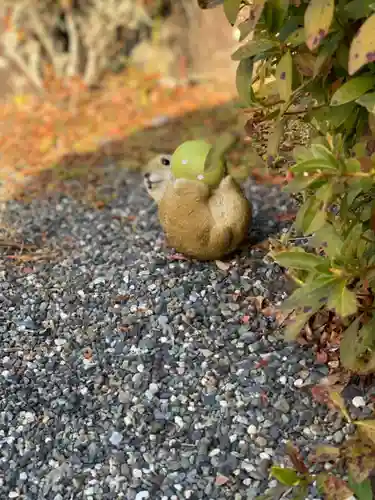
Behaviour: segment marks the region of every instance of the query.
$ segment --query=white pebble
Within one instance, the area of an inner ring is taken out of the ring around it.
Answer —
[[[11,491],[8,496],[10,499],[17,498],[19,497],[19,493],[15,491]]]
[[[141,491],[137,493],[135,497],[135,500],[145,500],[150,498],[150,495],[148,491]]]
[[[287,377],[284,375],[279,378],[279,382],[283,385],[285,385],[287,382]]]
[[[298,388],[303,386],[304,382],[303,379],[300,378],[295,380],[293,385],[296,387],[298,387]]]
[[[118,446],[121,442],[123,438],[122,434],[116,431],[114,431],[111,435],[109,439],[109,440],[114,446]]]
[[[250,435],[255,435],[257,433],[257,429],[255,425],[249,425],[247,429],[247,433]]]
[[[54,341],[55,345],[60,346],[64,345],[66,343],[66,339],[62,338],[56,338]]]
[[[144,366],[143,364],[139,364],[137,367],[137,371],[140,373],[141,373],[143,372],[145,367]]]
[[[134,469],[133,472],[133,477],[137,479],[138,479],[142,478],[143,472],[142,474],[142,470],[138,469]]]
[[[155,394],[159,391],[159,387],[158,384],[152,383],[150,384],[148,389],[151,394]]]
[[[179,416],[176,416],[174,420],[177,426],[181,428],[183,428],[184,427],[184,423],[183,419]]]
[[[27,478],[28,477],[26,473],[25,472],[21,472],[19,476],[19,478],[21,481],[25,481]]]
[[[357,396],[352,399],[352,401],[353,405],[357,408],[366,406],[366,403],[363,397],[359,396]]]

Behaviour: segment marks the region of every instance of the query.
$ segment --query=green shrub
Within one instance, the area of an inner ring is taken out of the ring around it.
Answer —
[[[308,147],[297,146],[294,150],[294,160],[288,169],[286,190],[298,196],[301,203],[293,228],[279,240],[269,255],[286,269],[297,285],[296,289],[282,305],[289,318],[285,336],[291,340],[296,338],[308,322],[325,307],[339,317],[343,329],[340,351],[341,364],[350,371],[363,374],[375,371],[375,145],[375,0],[197,0],[203,8],[222,3],[229,22],[237,27],[241,45],[231,57],[238,62],[236,85],[242,105],[254,114],[245,127],[251,132],[253,121],[263,120],[271,126],[265,158],[268,167],[276,166],[282,155],[279,148],[288,119],[299,117],[309,128],[311,141]],[[331,393],[328,398],[356,428],[355,434],[340,447],[322,446],[315,451],[315,461],[329,465],[330,472],[313,474],[292,445],[287,448],[292,468],[272,467],[271,474],[286,488],[282,496],[291,492],[295,499],[306,499],[309,485],[315,482],[328,500],[342,500],[354,494],[358,500],[371,500],[373,496],[370,478],[374,472],[375,450],[375,420],[352,422],[339,394]],[[296,233],[304,236],[309,243],[304,247],[296,245]],[[343,469],[349,477],[347,482],[341,479]],[[273,498],[271,492],[263,496],[263,500]]]
[[[341,362],[347,368],[363,374],[375,371],[375,319],[373,315],[375,282],[375,139],[373,135],[375,127],[375,4],[369,0],[251,0],[224,0],[223,7],[229,22],[237,27],[241,45],[231,57],[239,62],[236,80],[238,92],[242,104],[271,126],[266,155],[267,166],[275,165],[280,157],[279,147],[287,121],[299,117],[311,128],[311,145],[307,148],[299,146],[294,149],[294,164],[289,168],[287,191],[298,194],[301,204],[293,229],[308,238],[308,248],[296,247],[288,232],[277,249],[270,255],[289,272],[299,286],[283,305],[290,317],[286,332],[289,339],[296,338],[308,320],[322,308],[327,307],[341,317],[345,329],[341,346]],[[251,120],[246,129],[251,130]]]

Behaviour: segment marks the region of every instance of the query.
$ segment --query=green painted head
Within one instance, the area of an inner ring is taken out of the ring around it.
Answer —
[[[183,143],[176,149],[171,158],[171,169],[175,178],[184,178],[203,182],[211,187],[216,187],[225,175],[225,165],[223,159],[218,160],[210,170],[205,172],[204,168],[207,156],[211,149],[212,145],[203,140],[191,140]]]

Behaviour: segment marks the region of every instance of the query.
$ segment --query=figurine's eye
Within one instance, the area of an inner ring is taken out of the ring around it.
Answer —
[[[170,164],[170,160],[168,158],[164,157],[162,157],[161,160],[162,165],[167,166],[171,165]]]

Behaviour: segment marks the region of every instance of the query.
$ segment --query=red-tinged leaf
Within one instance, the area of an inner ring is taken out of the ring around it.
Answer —
[[[315,401],[321,404],[325,404],[327,405],[330,401],[329,392],[328,388],[322,385],[317,385],[311,388],[311,390],[312,396]]]
[[[328,354],[324,351],[318,351],[316,354],[316,363],[321,364],[326,364],[328,360]]]

